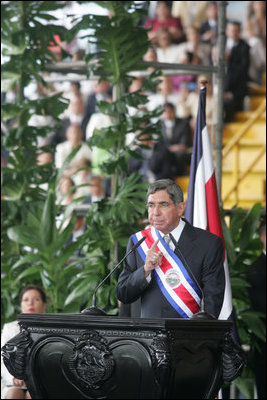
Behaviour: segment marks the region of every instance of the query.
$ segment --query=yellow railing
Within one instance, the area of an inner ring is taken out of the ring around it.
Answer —
[[[262,145],[262,146],[245,170],[240,174],[239,167],[239,163],[240,141],[246,133],[257,120],[261,118],[261,116],[266,110],[266,99],[264,99],[260,105],[255,111],[252,115],[250,119],[244,123],[244,124],[240,129],[234,136],[227,144],[224,148],[222,154],[223,158],[227,156],[232,149],[234,157],[233,168],[233,183],[228,190],[223,196],[223,202],[227,200],[232,193],[234,193],[235,199],[235,204],[239,203],[238,202],[238,188],[241,181],[247,176],[254,166],[266,151],[266,145]]]
[[[261,103],[260,105],[255,111],[251,117],[244,124],[241,128],[235,135],[227,144],[224,148],[222,154],[223,158],[224,157],[232,150],[235,145],[238,145],[239,142],[251,126],[259,119],[266,109],[266,99],[264,99]]]

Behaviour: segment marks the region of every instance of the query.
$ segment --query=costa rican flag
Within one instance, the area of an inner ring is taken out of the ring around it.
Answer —
[[[205,109],[206,111],[206,87],[200,89],[197,119],[194,133],[193,148],[191,160],[189,184],[187,202],[184,216],[192,225],[206,230],[222,238],[224,243],[219,207],[215,173],[213,163],[212,154],[209,136],[206,124]],[[224,244],[224,261],[225,283],[224,299],[218,319],[224,320],[233,319],[232,295],[226,253]],[[238,341],[237,337],[237,333],[233,331],[236,341]]]

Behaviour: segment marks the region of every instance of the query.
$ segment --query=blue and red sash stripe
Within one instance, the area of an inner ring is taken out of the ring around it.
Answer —
[[[154,273],[155,278],[164,296],[176,311],[184,318],[188,318],[194,314],[199,310],[202,295],[199,289],[188,273],[180,258],[173,252],[165,242],[158,231],[154,227],[138,232],[131,237],[135,245],[144,235],[146,239],[137,249],[143,261],[145,262],[147,252],[158,237],[159,242],[156,248],[157,251],[161,251],[163,254],[161,265],[155,268]],[[165,274],[170,270],[173,270],[179,273],[180,283],[178,287],[173,288],[168,285],[165,278]]]

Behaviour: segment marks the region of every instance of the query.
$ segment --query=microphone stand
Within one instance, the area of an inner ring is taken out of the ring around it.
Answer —
[[[92,300],[92,304],[89,308],[85,308],[85,309],[81,311],[82,314],[100,316],[107,316],[106,312],[96,306],[96,293],[97,291],[104,283],[110,276],[122,263],[128,256],[131,253],[146,239],[144,236],[143,238],[139,240],[125,256],[119,262],[110,272],[98,285],[95,289],[93,295]]]

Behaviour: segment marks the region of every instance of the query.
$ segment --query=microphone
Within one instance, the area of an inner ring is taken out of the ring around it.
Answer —
[[[216,317],[209,313],[205,311],[204,306],[204,293],[199,283],[188,264],[186,260],[178,246],[178,244],[175,240],[172,234],[169,234],[169,235],[175,246],[175,251],[176,249],[179,253],[179,254],[189,273],[193,279],[201,293],[202,297],[201,302],[200,309],[197,313],[192,315],[193,316],[189,319],[200,319],[198,318],[205,319],[216,319]]]
[[[97,291],[104,283],[109,277],[122,263],[128,256],[130,254],[139,247],[142,242],[147,238],[145,237],[144,237],[138,241],[131,249],[119,262],[110,272],[98,285],[95,289],[93,294],[92,301],[92,306],[81,311],[82,314],[93,315],[99,316],[102,315],[107,315],[105,311],[97,307],[96,306],[96,295]]]

